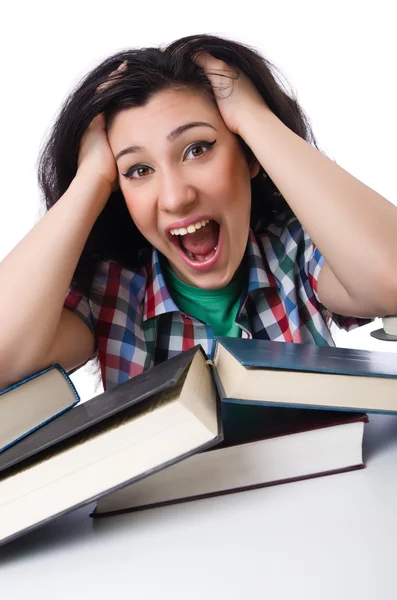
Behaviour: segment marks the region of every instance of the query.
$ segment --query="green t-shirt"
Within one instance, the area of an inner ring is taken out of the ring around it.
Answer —
[[[167,281],[167,285],[174,301],[180,310],[185,313],[204,322],[212,327],[215,336],[241,337],[241,329],[235,322],[235,318],[239,309],[243,286],[243,270],[240,268],[234,277],[227,286],[219,289],[211,290],[205,290],[185,283],[178,278],[167,264],[165,270]]]

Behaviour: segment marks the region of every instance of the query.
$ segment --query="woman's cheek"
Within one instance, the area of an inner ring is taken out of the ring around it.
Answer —
[[[156,212],[152,204],[149,199],[143,197],[138,194],[134,194],[134,196],[129,195],[125,198],[127,207],[131,217],[140,231],[145,235],[155,229],[156,225]]]

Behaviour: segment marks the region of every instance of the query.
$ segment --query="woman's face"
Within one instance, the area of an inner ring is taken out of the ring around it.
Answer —
[[[248,238],[251,202],[250,178],[256,175],[259,167],[257,163],[249,167],[236,137],[227,129],[215,104],[202,92],[190,89],[185,91],[164,90],[155,94],[145,106],[127,109],[117,114],[112,122],[108,132],[109,141],[118,166],[120,187],[132,218],[144,237],[167,258],[172,269],[179,278],[192,285],[206,289],[220,288],[229,283],[239,266],[244,254]]]

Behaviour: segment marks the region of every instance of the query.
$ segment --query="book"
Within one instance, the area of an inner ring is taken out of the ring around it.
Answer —
[[[221,441],[222,435],[219,400],[210,367],[200,345],[166,361],[72,409],[33,433],[0,455],[0,542],[8,541],[49,520],[98,499],[103,495],[155,472]]]
[[[299,407],[371,412],[396,414],[397,410],[397,355],[391,353],[263,340],[220,337],[216,339],[213,358],[215,379],[223,402],[240,402]]]
[[[369,418],[363,413],[311,410],[225,403],[222,407],[223,419],[224,441],[214,448],[194,455],[179,463],[100,499],[91,517],[100,518],[220,495],[244,491],[262,487],[333,474],[363,468],[362,447],[364,424]]]
[[[0,391],[0,453],[55,418],[74,406],[80,401],[79,395],[67,373],[58,363]]]
[[[209,362],[200,345],[183,352],[52,420],[0,454],[0,542],[8,540],[46,521],[139,481],[220,443],[223,438],[221,409],[226,416],[229,405],[252,405],[259,409],[268,406],[337,410],[352,412],[396,412],[397,361],[393,354],[261,340],[226,338],[216,338],[214,360]],[[252,431],[242,444],[230,443],[228,448],[218,449],[233,452],[237,446],[258,444],[260,440],[252,438]],[[288,436],[279,434],[280,443],[285,444]],[[270,437],[263,431],[261,435],[264,442]],[[312,476],[320,472],[311,465]],[[271,480],[262,474],[260,478],[266,483]],[[240,489],[244,486],[238,480],[234,486]],[[322,432],[333,427],[320,427]],[[354,461],[350,467],[362,464]]]

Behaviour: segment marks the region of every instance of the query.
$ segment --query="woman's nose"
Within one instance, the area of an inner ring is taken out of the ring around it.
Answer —
[[[197,191],[194,185],[181,176],[181,174],[176,170],[174,171],[170,171],[161,178],[159,194],[158,195],[158,203],[160,210],[171,213],[182,214],[191,209],[192,204],[194,204],[197,198]]]

